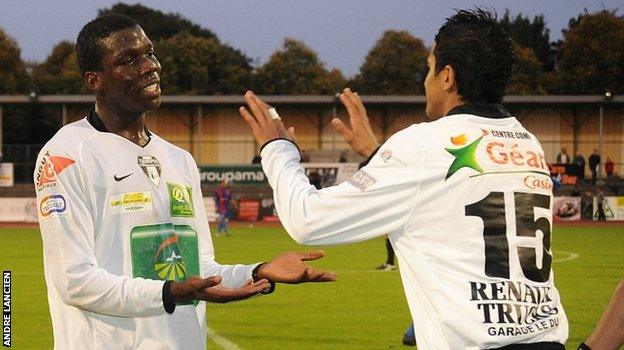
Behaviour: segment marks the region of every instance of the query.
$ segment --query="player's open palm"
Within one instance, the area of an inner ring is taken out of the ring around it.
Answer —
[[[350,127],[346,125],[343,121],[336,117],[332,119],[332,125],[344,138],[355,152],[364,157],[369,157],[377,148],[379,144],[374,134],[364,106],[357,92],[352,92],[349,88],[345,88],[339,96],[341,101],[347,110],[349,117],[349,121]]]
[[[308,282],[323,282],[336,281],[337,277],[335,273],[320,271],[306,264],[305,261],[317,260],[321,258],[326,254],[322,251],[312,251],[303,253],[297,252],[286,252],[279,255],[269,262],[261,265],[258,271],[258,276],[268,279],[275,282],[294,284]]]
[[[179,302],[183,302],[191,300],[201,300],[219,303],[225,303],[231,301],[246,299],[256,295],[270,288],[270,284],[268,280],[264,279],[254,282],[250,280],[243,286],[235,289],[227,288],[220,284],[221,280],[219,276],[205,278],[193,277],[183,282],[177,282],[172,285],[171,290],[175,301]]]

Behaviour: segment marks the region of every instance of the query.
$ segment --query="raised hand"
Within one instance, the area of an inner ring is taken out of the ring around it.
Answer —
[[[337,275],[334,273],[320,271],[304,263],[306,261],[316,260],[321,258],[326,254],[322,251],[312,251],[308,252],[288,252],[282,253],[269,262],[261,265],[258,269],[258,277],[268,279],[275,282],[294,284],[308,282],[328,282],[337,280]]]
[[[247,91],[244,97],[249,109],[243,106],[239,107],[239,112],[243,118],[251,128],[255,139],[261,146],[274,139],[283,138],[288,139],[295,142],[294,128],[289,128],[287,131],[280,119],[275,119],[270,115],[269,110],[272,107],[266,103],[251,91]]]
[[[354,151],[360,155],[367,158],[380,146],[374,134],[364,106],[357,92],[352,92],[349,88],[345,88],[339,97],[341,101],[346,108],[349,116],[349,120],[350,128],[346,125],[337,117],[332,119],[332,125],[343,137]]]
[[[183,282],[176,282],[171,285],[171,293],[175,302],[184,302],[192,300],[201,300],[219,303],[225,303],[231,301],[246,299],[262,292],[270,288],[270,282],[266,279],[262,279],[256,282],[250,280],[242,287],[235,289],[226,288],[221,285],[221,276],[207,277],[209,278],[191,277]]]

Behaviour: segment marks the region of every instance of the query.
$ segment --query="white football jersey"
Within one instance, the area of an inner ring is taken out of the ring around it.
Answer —
[[[285,228],[294,239],[302,244],[321,245],[352,243],[388,234],[397,256],[419,348],[424,349],[481,349],[499,347],[514,343],[557,342],[564,344],[568,336],[568,324],[553,277],[551,241],[553,196],[552,185],[541,145],[514,117],[491,119],[468,114],[454,114],[433,122],[416,124],[397,133],[382,145],[372,160],[349,180],[337,186],[317,190],[311,185],[299,163],[299,152],[291,142],[280,140],[267,144],[261,152],[263,168],[274,191],[276,209]]]
[[[184,280],[190,276],[222,276],[224,287],[241,287],[250,277],[254,265],[220,265],[215,262],[213,248],[203,202],[197,167],[189,153],[152,134],[148,145],[141,147],[122,137],[111,133],[99,131],[85,118],[62,128],[43,148],[38,158],[35,173],[40,225],[43,241],[45,274],[56,349],[204,349],[206,345],[206,306],[204,302],[177,305],[173,314],[167,314],[163,308],[162,291],[164,280]]]

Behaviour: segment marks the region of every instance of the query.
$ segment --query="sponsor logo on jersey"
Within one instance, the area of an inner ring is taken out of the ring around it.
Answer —
[[[469,143],[471,137],[463,133],[450,137],[450,142],[455,146],[462,146],[455,148],[445,148],[454,158],[447,172],[445,181],[459,170],[465,168],[474,170],[478,173],[470,176],[478,176],[482,174],[522,172],[547,173],[548,168],[546,164],[543,152],[523,142],[500,140],[500,138],[527,140],[531,140],[531,136],[528,132],[514,131],[486,130],[482,128],[480,137]]]
[[[59,194],[55,194],[49,195],[41,199],[39,206],[39,211],[42,217],[45,219],[49,218],[52,215],[60,215],[65,213],[67,207],[65,198]]]
[[[154,156],[148,155],[143,156],[138,156],[138,164],[146,175],[157,188],[159,185],[161,173],[161,166],[158,160]]]
[[[163,243],[158,247],[154,261],[155,261],[154,268],[160,278],[164,280],[182,280],[186,279],[186,275],[187,273],[184,261],[181,255],[180,256],[181,250],[179,244],[179,236],[175,234],[161,242]]]
[[[553,188],[552,180],[548,177],[541,177],[541,178],[534,175],[530,175],[525,177],[524,176],[523,183],[527,188],[533,189],[552,190]]]
[[[467,145],[459,148],[445,148],[445,150],[455,157],[448,170],[445,179],[446,180],[462,168],[467,168],[475,170],[479,173],[483,173],[483,169],[479,164],[476,157],[476,150],[484,135],[482,135],[474,141]],[[451,137],[451,143],[455,145],[465,145],[468,141],[468,136],[464,134],[461,134],[457,136]]]
[[[543,153],[539,153],[533,150],[525,150],[516,143],[510,144],[497,141],[492,141],[487,144],[486,151],[488,158],[494,163],[502,165],[509,165],[516,168],[527,168],[525,167],[544,170],[548,170]]]
[[[147,191],[141,192],[129,192],[110,196],[109,199],[112,214],[118,214],[122,213],[143,211],[152,210],[152,201],[151,192]]]
[[[199,250],[197,234],[193,226],[187,225],[174,225],[170,223],[163,223],[132,227],[130,234],[130,247],[133,277],[139,277],[154,280],[169,280],[184,281],[190,276],[200,276]],[[182,304],[197,305],[197,301],[190,301]]]
[[[492,337],[516,337],[521,335],[536,334],[558,326],[560,322],[561,310],[557,307],[556,292],[549,286],[538,286],[515,281],[508,280],[490,283],[470,281],[470,300],[476,309],[488,335]]]
[[[192,196],[192,189],[190,186],[168,182],[167,181],[167,186],[169,194],[170,200],[170,213],[172,217],[195,217],[193,201]]]
[[[76,162],[70,158],[59,156],[51,155],[49,151],[46,151],[39,164],[37,169],[36,182],[37,192],[45,188],[52,187],[56,185],[57,176],[68,167]]]
[[[385,164],[386,163],[392,158],[392,150],[388,149],[385,149],[380,155]]]
[[[354,174],[349,180],[347,180],[350,184],[359,189],[362,191],[366,190],[366,189],[378,181],[373,177],[363,170],[360,170]]]

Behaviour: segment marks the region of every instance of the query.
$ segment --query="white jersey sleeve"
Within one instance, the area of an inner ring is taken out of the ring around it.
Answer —
[[[237,264],[233,265],[224,265],[218,264],[215,260],[214,249],[210,233],[210,230],[201,193],[200,179],[196,164],[189,153],[189,168],[193,175],[194,180],[193,191],[199,195],[194,197],[195,202],[193,207],[197,208],[198,234],[200,253],[200,261],[202,269],[202,277],[208,277],[218,275],[222,277],[222,285],[228,288],[241,288],[248,280],[252,279],[252,271],[259,263],[248,265]]]
[[[81,309],[112,316],[135,317],[160,315],[165,313],[162,301],[162,289],[164,282],[139,278],[130,278],[113,274],[99,266],[93,253],[95,241],[93,217],[91,213],[90,184],[85,182],[81,169],[86,164],[81,164],[78,154],[58,146],[48,145],[39,155],[35,172],[35,179],[40,227],[43,240],[44,257],[47,282],[51,281],[58,294],[64,303]]]
[[[262,165],[274,193],[276,209],[282,223],[293,239],[302,244],[318,245],[343,244],[362,241],[386,234],[394,234],[402,232],[412,206],[403,204],[413,202],[419,188],[419,171],[408,165],[397,157],[377,155],[351,179],[339,185],[319,190],[312,186],[299,163],[299,152],[293,143],[283,140],[278,140],[267,144],[262,151]],[[391,137],[385,145],[391,144],[396,141]]]

